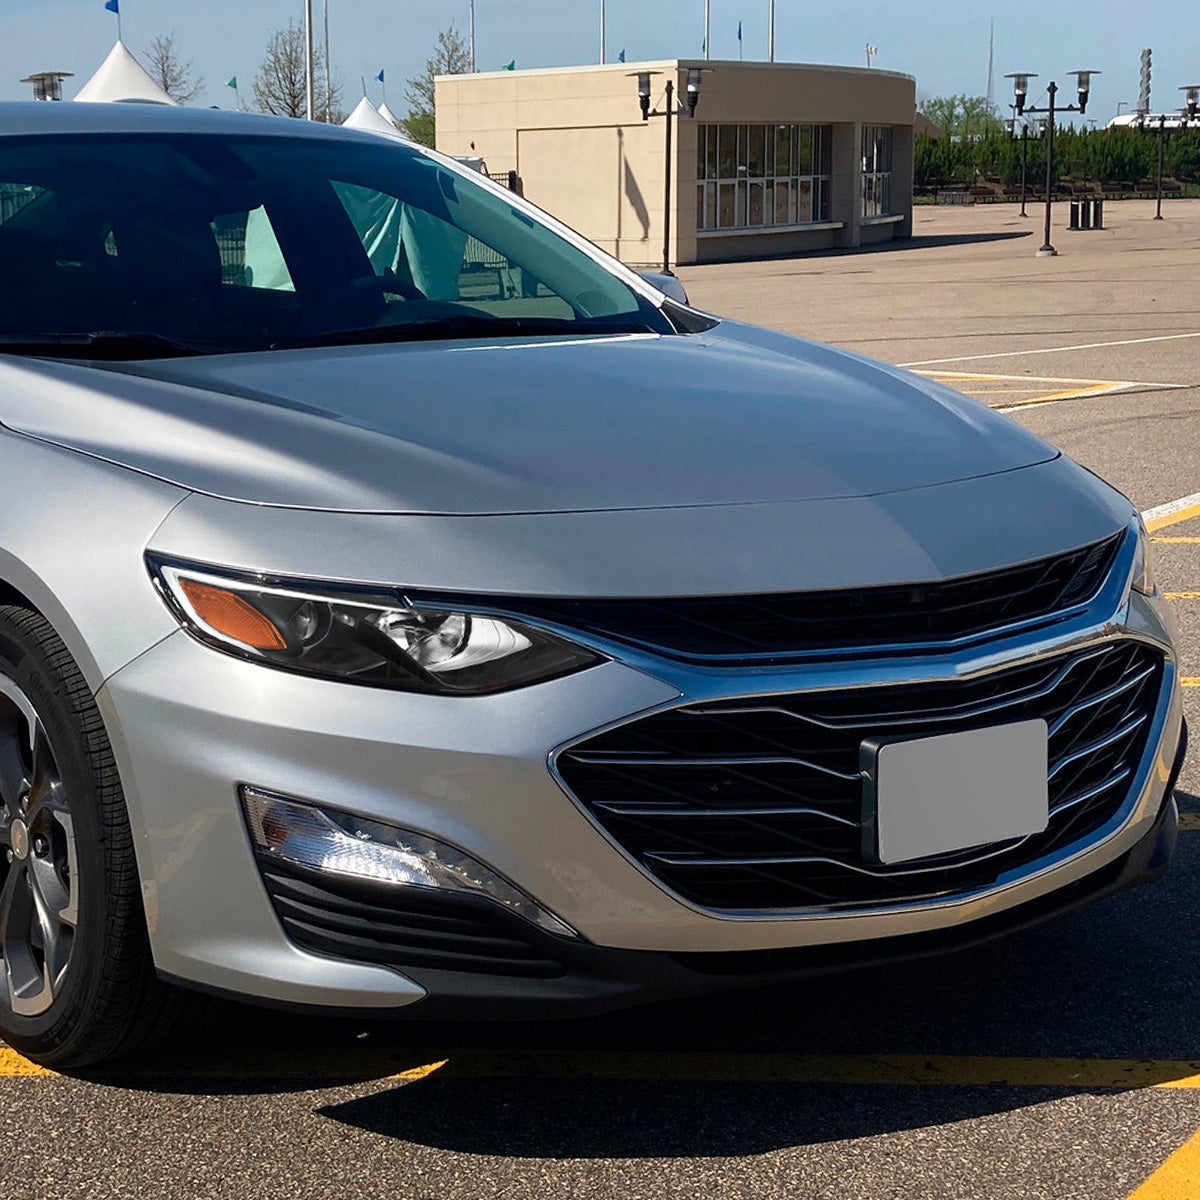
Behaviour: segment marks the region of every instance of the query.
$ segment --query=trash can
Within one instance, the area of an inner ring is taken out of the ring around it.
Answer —
[[[1080,229],[1080,202],[1076,200],[1070,200],[1070,206],[1069,229],[1074,230]]]

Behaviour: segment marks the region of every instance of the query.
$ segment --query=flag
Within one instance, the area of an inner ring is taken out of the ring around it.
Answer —
[[[107,0],[104,6],[107,12],[108,11],[119,15],[119,0]]]
[[[626,62],[626,52],[623,48],[619,53],[618,60],[621,64]]]
[[[702,44],[701,53],[707,55],[707,38],[702,39]]]
[[[238,81],[236,75],[228,79],[226,86],[231,88],[236,91],[238,88]]]
[[[742,23],[739,19],[737,34],[737,40],[741,43],[743,39],[742,27]]]
[[[379,73],[375,76],[376,81],[380,82],[381,84],[385,82],[385,70],[381,69]]]
[[[502,69],[504,70],[511,71],[515,71],[515,59],[506,64]]]

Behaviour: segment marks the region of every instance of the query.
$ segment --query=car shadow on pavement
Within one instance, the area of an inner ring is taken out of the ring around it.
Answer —
[[[286,1094],[328,1119],[390,1139],[479,1154],[555,1158],[735,1155],[942,1124],[1025,1108],[1083,1088],[863,1082],[828,1084],[820,1070],[807,1075],[804,1060],[852,1064],[834,1077],[856,1079],[853,1062],[891,1056],[1024,1059],[1149,1060],[1170,1066],[1200,1058],[1200,940],[1194,937],[1192,914],[1200,908],[1200,840],[1184,834],[1175,865],[1163,882],[1119,895],[999,941],[949,955],[577,1020],[485,1023],[375,1022],[299,1017],[229,1006],[210,1030],[171,1055],[85,1078],[107,1085],[170,1094]],[[354,1084],[350,1094],[329,1091]]]
[[[432,1148],[484,1156],[550,1159],[738,1157],[961,1121],[1049,1099],[1045,1090],[1037,1093],[976,1089],[722,1083],[652,1083],[608,1080],[440,1079],[435,1076],[399,1089],[318,1109],[318,1114],[360,1130]]]

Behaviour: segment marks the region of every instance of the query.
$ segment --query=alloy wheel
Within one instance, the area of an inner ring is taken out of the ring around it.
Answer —
[[[78,861],[73,823],[54,750],[34,705],[15,682],[0,674],[0,864],[0,1004],[19,1017],[35,1017],[47,1011],[60,994],[69,968],[78,920]]]

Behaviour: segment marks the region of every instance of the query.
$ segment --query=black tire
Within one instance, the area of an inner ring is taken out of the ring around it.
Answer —
[[[0,606],[0,1038],[41,1065],[63,1069],[96,1065],[156,1044],[194,1020],[202,999],[159,981],[153,968],[126,805],[112,751],[92,693],[65,645],[43,617],[22,607]],[[18,780],[23,755],[26,777]]]

